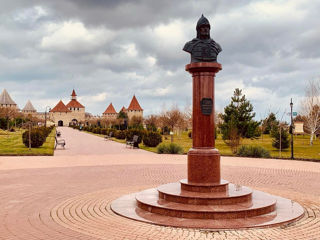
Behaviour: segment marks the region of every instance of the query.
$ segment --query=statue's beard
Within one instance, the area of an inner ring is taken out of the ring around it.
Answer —
[[[197,38],[202,39],[210,39],[210,33],[206,34],[200,34],[200,32],[197,33]]]

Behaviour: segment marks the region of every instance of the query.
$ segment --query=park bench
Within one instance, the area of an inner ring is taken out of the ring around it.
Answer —
[[[66,144],[64,139],[58,139],[56,135],[55,140],[55,148],[54,146],[55,150],[58,145],[59,145],[63,147],[64,149]]]
[[[59,137],[61,136],[61,132],[60,131],[56,131],[56,136]]]
[[[104,139],[106,140],[110,140],[113,136],[113,132],[110,132],[109,135],[105,135]]]
[[[138,143],[139,137],[138,135],[134,135],[132,141],[127,141],[126,143],[126,147],[128,147],[128,146],[132,148],[139,148]]]

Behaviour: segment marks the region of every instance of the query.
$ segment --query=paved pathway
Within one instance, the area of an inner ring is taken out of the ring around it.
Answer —
[[[110,209],[110,202],[120,196],[181,179],[186,177],[186,155],[159,155],[135,149],[126,149],[124,145],[68,128],[61,128],[62,136],[67,142],[67,150],[57,150],[54,157],[0,157],[0,239],[8,240],[19,239],[25,240],[42,239],[46,240],[57,239],[77,239],[81,240],[94,239],[239,239],[289,239],[320,240],[320,163],[282,160],[241,158],[222,157],[222,177],[232,182],[248,186],[297,201],[306,208],[306,216],[298,222],[284,227],[235,231],[210,231],[164,227],[133,221],[116,215]]]

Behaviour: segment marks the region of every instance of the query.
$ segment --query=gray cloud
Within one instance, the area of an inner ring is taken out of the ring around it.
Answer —
[[[182,51],[183,44],[195,36],[195,25],[199,17],[203,12],[212,23],[212,37],[222,45],[223,50],[218,59],[223,65],[223,70],[216,75],[216,106],[220,112],[229,101],[235,87],[242,88],[258,112],[257,117],[262,116],[266,109],[288,108],[289,98],[294,97],[296,103],[303,95],[306,81],[317,77],[320,60],[320,53],[318,45],[320,38],[318,12],[320,1],[305,2],[296,0],[288,1],[250,1],[240,0],[160,1],[140,0],[134,1],[70,0],[66,1],[15,0],[4,2],[0,9],[0,87],[7,88],[14,100],[22,107],[29,98],[40,111],[48,104],[53,105],[61,99],[68,99],[72,89],[75,88],[83,104],[87,105],[87,111],[100,115],[111,101],[117,109],[128,105],[134,93],[147,114],[159,112],[165,102],[167,107],[176,102],[182,109],[191,99],[191,75],[184,71],[184,67],[190,59],[187,53]]]

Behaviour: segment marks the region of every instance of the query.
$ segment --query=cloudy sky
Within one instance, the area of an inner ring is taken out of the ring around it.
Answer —
[[[319,16],[320,0],[250,0],[163,0],[159,1],[153,0],[18,0],[6,1],[2,0],[0,11],[0,92],[5,87],[21,109],[29,98],[38,111],[44,111],[46,106],[54,107],[61,98],[66,104],[74,87],[81,103],[86,106],[86,111],[95,114],[101,114],[112,101],[117,111],[123,106],[127,107],[133,95],[137,97],[146,115],[159,112],[176,104],[182,109],[191,102],[191,75],[183,70],[190,60],[189,54],[182,51],[184,44],[196,36],[195,25],[202,13],[211,21],[211,37],[224,48],[217,59],[224,67],[216,76],[216,110],[221,111],[230,102],[230,98],[235,88],[242,88],[243,92],[252,103],[259,119],[266,116],[269,111],[281,113],[289,110],[290,97],[294,99],[296,109],[304,91],[306,81],[320,77],[320,21]]]

